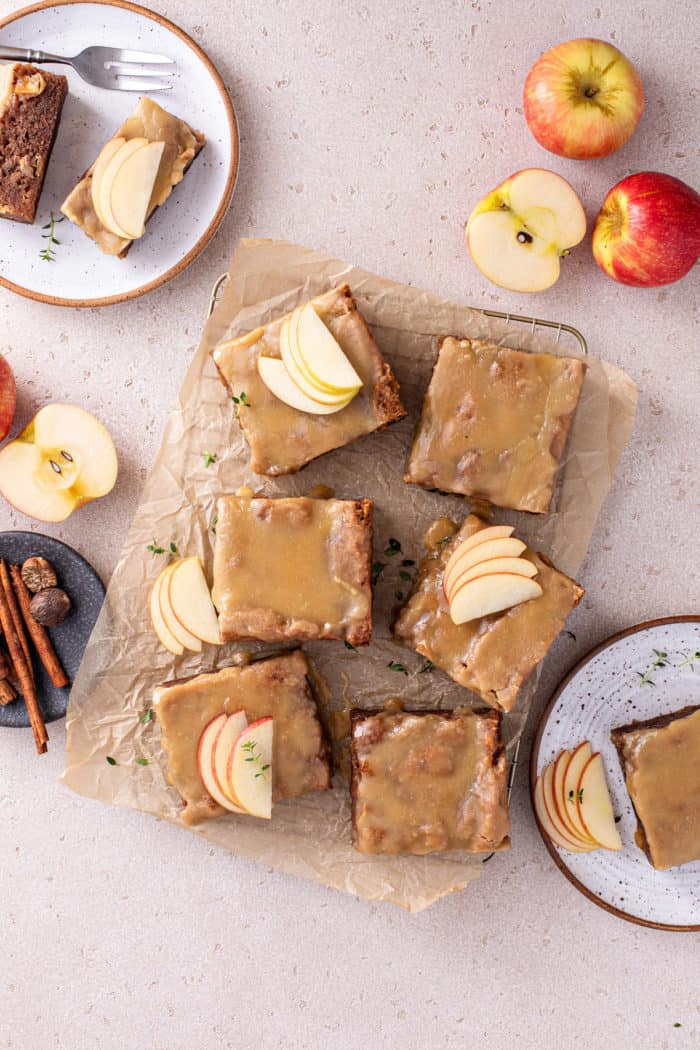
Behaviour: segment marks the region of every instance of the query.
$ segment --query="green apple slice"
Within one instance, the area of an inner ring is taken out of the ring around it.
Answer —
[[[342,388],[321,381],[310,372],[301,354],[298,337],[299,323],[304,307],[297,307],[290,316],[286,338],[290,354],[295,366],[295,372],[301,372],[306,383],[316,396],[316,392],[323,397],[335,397],[348,395],[357,391],[357,386]]]
[[[294,353],[291,338],[293,319],[293,314],[291,319],[285,319],[280,329],[280,349],[283,364],[294,383],[303,394],[320,405],[331,406],[345,405],[357,392],[356,390],[346,391],[342,393],[331,392],[318,387],[309,379],[308,375],[300,366],[298,357]]]
[[[339,403],[325,405],[311,399],[303,392],[289,374],[283,361],[277,358],[259,356],[258,361],[258,372],[265,385],[271,393],[281,401],[293,408],[314,415],[329,415],[340,411],[350,403],[352,396]]]
[[[106,223],[100,207],[100,188],[105,171],[110,161],[119,151],[126,141],[123,137],[116,137],[107,142],[100,153],[93,167],[91,182],[91,195],[92,203],[100,223],[106,227]]]
[[[162,160],[165,143],[161,141],[150,142],[127,157],[117,170],[112,183],[110,198],[111,212],[119,228],[127,232],[130,238],[137,239],[143,236],[151,198]]]
[[[124,142],[107,163],[101,178],[98,189],[99,208],[104,220],[103,225],[116,236],[126,240],[131,240],[129,233],[120,227],[112,212],[111,203],[112,187],[117,174],[122,165],[135,153],[149,144],[149,140],[142,137],[135,137]]]
[[[292,338],[296,337],[296,343],[300,358],[305,369],[311,377],[313,382],[329,388],[335,393],[345,393],[362,388],[362,379],[353,367],[330,330],[316,312],[313,303],[309,302],[302,308],[296,328],[292,334]]]

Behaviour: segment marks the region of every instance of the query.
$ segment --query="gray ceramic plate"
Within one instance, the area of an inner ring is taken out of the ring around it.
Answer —
[[[69,617],[60,625],[49,630],[53,644],[70,680],[74,679],[104,599],[104,586],[94,570],[82,556],[60,541],[38,533],[18,531],[0,533],[0,558],[20,564],[30,556],[39,555],[49,560],[57,571],[59,583],[71,597],[73,608]],[[38,657],[34,653],[34,664],[41,707],[47,724],[65,716],[71,688],[54,689]],[[18,699],[6,706],[0,706],[0,727],[26,727],[30,724],[26,708],[22,700]]]
[[[558,848],[542,833],[547,848],[560,869],[579,890],[598,905],[620,917],[644,925],[673,930],[700,930],[700,861],[657,872],[635,842],[636,817],[626,789],[617,753],[610,740],[610,729],[633,721],[648,719],[700,703],[700,616],[670,618],[642,623],[607,640],[590,652],[562,682],[542,716],[533,748],[530,771],[531,789],[535,778],[560,752],[588,739],[603,758],[615,813],[620,815],[619,828],[624,848],[620,853],[603,850],[577,854]]]

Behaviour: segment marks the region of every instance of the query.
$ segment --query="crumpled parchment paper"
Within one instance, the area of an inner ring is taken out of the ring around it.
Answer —
[[[460,521],[470,508],[463,498],[433,494],[402,482],[402,472],[440,336],[450,334],[486,338],[521,348],[580,355],[576,344],[558,345],[527,327],[507,324],[418,289],[392,282],[312,250],[284,242],[242,240],[234,256],[225,291],[207,324],[165,428],[163,441],[111,581],[105,602],[73,688],[67,718],[67,765],[62,781],[78,793],[112,804],[131,806],[176,823],[182,803],[169,783],[156,720],[148,720],[154,685],[228,664],[240,648],[263,652],[263,645],[204,647],[204,653],[172,657],[159,643],[151,627],[147,603],[152,584],[167,560],[146,550],[154,538],[165,548],[173,541],[181,555],[199,554],[211,579],[216,497],[247,484],[267,495],[302,495],[318,484],[330,485],[338,498],[371,497],[375,502],[374,559],[387,563],[375,590],[373,643],[357,654],[332,641],[305,646],[331,691],[330,708],[341,712],[351,705],[371,708],[397,695],[411,708],[452,707],[471,697],[438,669],[426,673],[424,659],[391,641],[390,628],[398,592],[406,596],[411,584],[400,577],[402,559],[421,559],[423,532],[434,518],[447,515]],[[408,419],[319,459],[298,474],[271,480],[248,471],[248,453],[232,405],[209,354],[217,342],[246,332],[341,281],[347,281],[399,381]],[[350,846],[350,804],[346,782],[336,775],[335,789],[277,805],[271,823],[231,815],[188,829],[235,853],[368,899],[390,901],[416,912],[480,877],[482,858],[457,854],[416,857],[362,856]],[[590,355],[581,399],[562,468],[554,513],[544,517],[494,510],[494,520],[515,523],[518,534],[567,573],[576,576],[634,420],[637,388],[623,372]],[[540,676],[534,675],[503,724],[510,749],[519,737]],[[392,558],[383,554],[390,537],[401,541],[402,553]],[[390,660],[406,666],[408,675],[388,669]],[[206,467],[204,452],[216,454],[216,464]]]

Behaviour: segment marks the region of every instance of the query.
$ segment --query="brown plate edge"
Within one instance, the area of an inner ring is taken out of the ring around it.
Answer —
[[[190,250],[178,263],[163,274],[146,284],[127,292],[98,299],[67,299],[31,291],[0,275],[0,286],[31,300],[56,306],[82,308],[99,307],[118,304],[138,298],[163,285],[183,272],[202,252],[216,233],[229,207],[237,179],[240,155],[240,146],[237,120],[231,99],[220,74],[204,50],[183,30],[163,16],[128,0],[44,0],[23,8],[0,20],[0,29],[25,16],[47,8],[84,3],[94,3],[126,9],[155,21],[183,40],[204,64],[215,83],[224,103],[231,137],[230,166],[226,185],[217,210],[209,225],[200,238]]]
[[[700,615],[688,614],[647,620],[631,626],[608,637],[585,654],[564,677],[556,688],[540,717],[534,739],[529,762],[529,784],[531,805],[537,828],[545,846],[557,867],[570,882],[588,899],[611,914],[628,922],[641,926],[665,931],[682,932],[700,932],[700,924],[682,925],[661,923],[639,917],[623,911],[598,897],[575,877],[555,848],[542,828],[536,814],[534,804],[534,792],[541,739],[551,711],[563,691],[584,666],[602,651],[612,646],[624,638],[650,628],[672,623],[700,623]]]

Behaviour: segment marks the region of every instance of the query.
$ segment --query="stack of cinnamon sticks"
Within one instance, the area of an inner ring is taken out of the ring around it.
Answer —
[[[20,566],[12,564],[8,565],[3,558],[0,562],[0,626],[9,653],[9,661],[0,653],[0,674],[5,666],[5,676],[0,678],[0,704],[9,703],[17,695],[11,679],[15,680],[26,705],[38,754],[45,753],[47,749],[48,735],[39,704],[35,677],[30,646],[30,639],[54,686],[58,688],[68,685],[70,681],[61,665],[47,632],[33,617],[31,611],[31,596],[22,578]]]

